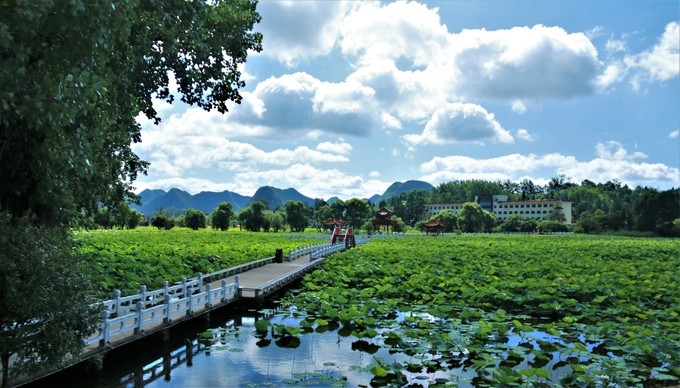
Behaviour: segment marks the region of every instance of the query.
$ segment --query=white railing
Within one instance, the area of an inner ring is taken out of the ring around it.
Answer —
[[[87,346],[99,341],[100,347],[109,344],[113,336],[140,334],[146,329],[154,327],[161,323],[164,324],[171,323],[175,318],[193,315],[197,312],[210,308],[219,303],[223,303],[234,299],[238,296],[239,284],[239,278],[237,275],[236,282],[229,284],[223,279],[219,288],[211,289],[211,283],[206,283],[204,292],[195,292],[199,289],[186,285],[193,282],[184,281],[181,285],[170,287],[164,281],[164,288],[131,296],[104,302],[105,309],[102,313],[102,321],[100,329],[97,334],[86,341]],[[170,290],[176,291],[176,287],[182,289],[184,293],[178,298],[174,297]],[[162,295],[162,303],[158,302],[158,295]],[[128,305],[135,301],[134,310]],[[142,292],[146,288],[142,286]]]
[[[241,297],[244,290],[254,292],[256,297],[268,294],[275,289],[310,271],[323,263],[323,258],[333,253],[346,249],[344,243],[323,243],[295,249],[289,256],[291,260],[309,254],[312,261],[276,279],[272,280],[257,288],[246,288],[240,287],[238,274],[234,283],[227,284],[226,277],[274,262],[274,256],[203,275],[199,273],[192,279],[182,278],[181,282],[171,286],[167,281],[162,281],[163,287],[149,292],[146,286],[142,285],[138,294],[122,297],[120,290],[114,290],[114,299],[103,301],[102,323],[97,334],[84,342],[89,345],[99,342],[100,346],[109,345],[113,336],[139,334],[154,326],[171,323],[175,318],[187,316],[212,307],[218,303],[222,303]],[[368,237],[356,237],[357,246],[371,240]],[[211,290],[211,282],[221,280],[221,286]]]

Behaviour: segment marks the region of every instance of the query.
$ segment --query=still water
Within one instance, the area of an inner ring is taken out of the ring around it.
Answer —
[[[101,368],[80,366],[38,382],[34,386],[106,387],[225,387],[302,386],[320,387],[335,386],[370,386],[374,376],[370,369],[377,364],[376,358],[393,362],[401,362],[408,358],[404,355],[392,354],[367,340],[344,334],[337,330],[322,328],[299,336],[279,338],[258,338],[254,325],[257,320],[266,318],[273,324],[296,326],[301,319],[285,312],[274,314],[268,309],[253,310],[227,308],[219,313],[213,312],[210,320],[197,319],[171,331],[169,340],[153,337],[110,352],[105,358]],[[404,371],[407,377],[425,386],[442,376],[437,373],[421,374]],[[201,337],[208,330],[213,330],[215,338],[212,342]]]

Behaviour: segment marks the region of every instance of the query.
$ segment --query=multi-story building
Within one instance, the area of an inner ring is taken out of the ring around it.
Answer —
[[[559,200],[539,200],[509,201],[507,195],[481,195],[475,197],[475,202],[479,204],[482,208],[492,213],[501,221],[510,216],[514,215],[518,215],[539,220],[545,220],[554,212],[561,212],[564,216],[566,224],[572,224],[572,202]],[[464,203],[426,203],[425,209],[428,216],[433,216],[446,209],[452,210],[457,213],[462,209]]]

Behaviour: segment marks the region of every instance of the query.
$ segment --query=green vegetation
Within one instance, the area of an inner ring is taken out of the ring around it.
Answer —
[[[608,385],[662,384],[667,381],[677,384],[680,374],[680,281],[677,270],[680,266],[680,241],[671,239],[652,239],[575,235],[549,236],[467,235],[431,238],[412,236],[382,239],[327,258],[324,268],[305,277],[304,290],[288,301],[308,313],[310,322],[318,321],[342,323],[340,330],[413,357],[408,364],[379,360],[374,373],[376,383],[402,383],[404,369],[430,374],[436,371],[449,371],[454,375],[462,371],[475,372],[474,384],[547,384]]]
[[[72,308],[88,311],[87,298],[73,298],[89,285],[80,274],[82,267],[77,259],[62,259],[62,253],[70,248],[69,227],[90,224],[95,217],[109,226],[115,214],[117,225],[136,226],[139,217],[127,219],[121,202],[131,196],[135,179],[146,171],[148,164],[133,152],[132,143],[141,142],[141,125],[134,119],[141,113],[158,123],[160,119],[154,107],[155,100],[171,102],[177,97],[187,104],[225,113],[229,103],[242,101],[238,90],[245,85],[239,69],[249,52],[261,50],[262,35],[251,31],[260,18],[256,10],[256,1],[190,1],[168,2],[162,0],[126,1],[93,0],[83,1],[43,1],[0,1],[0,167],[0,227],[6,235],[0,242],[0,252],[14,252],[14,241],[22,241],[25,251],[10,258],[0,277],[0,305],[13,306],[2,314],[1,335],[13,337],[12,341],[0,342],[3,365],[1,386],[6,386],[11,376],[39,363],[44,367],[55,366],[64,357],[77,355],[94,322],[91,316],[73,313]],[[41,328],[31,329],[44,315],[57,330],[44,337]],[[44,294],[59,290],[54,297],[65,296],[61,301],[45,300]],[[8,366],[6,360],[14,353],[19,356]],[[64,313],[72,313],[76,320],[62,319]],[[65,288],[74,290],[70,297],[63,292]],[[178,91],[171,94],[170,85],[176,85]]]
[[[274,255],[276,249],[281,248],[284,252],[319,241],[298,235],[294,236],[283,234],[257,234],[232,230],[224,232],[218,230],[204,229],[195,231],[187,228],[174,228],[170,230],[162,230],[152,227],[142,227],[132,230],[101,230],[76,232],[75,236],[78,242],[78,252],[85,257],[87,263],[92,269],[96,285],[96,294],[102,298],[111,298],[113,289],[120,289],[124,296],[138,292],[140,284],[146,285],[149,289],[160,288],[163,280],[174,282],[184,277],[190,278],[200,272],[205,274]]]

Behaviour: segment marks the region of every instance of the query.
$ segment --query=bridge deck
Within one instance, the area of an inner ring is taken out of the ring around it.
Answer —
[[[234,275],[225,278],[227,284],[231,285],[236,282],[236,277],[239,276],[239,287],[241,291],[224,300],[218,300],[209,305],[203,303],[195,305],[192,313],[180,316],[166,322],[161,320],[145,325],[142,332],[133,329],[111,336],[106,344],[101,341],[90,343],[83,351],[79,357],[69,365],[72,365],[152,334],[161,332],[175,325],[197,317],[211,311],[225,306],[241,299],[261,298],[277,290],[309,271],[299,271],[305,267],[311,268],[312,257],[308,254],[291,261],[285,261],[281,263],[271,263]],[[222,280],[210,281],[210,289],[216,290],[223,286]],[[276,284],[271,291],[262,291],[262,287],[266,287],[269,284]],[[146,313],[144,319],[148,319],[150,313]],[[324,260],[316,260],[320,264]],[[289,278],[289,281],[282,281]]]
[[[155,333],[168,334],[167,329],[239,300],[263,298],[281,289],[323,263],[325,256],[345,249],[344,244],[318,244],[295,252],[293,261],[273,262],[275,258],[269,258],[197,277],[188,281],[184,278],[182,283],[170,286],[166,283],[163,289],[148,291],[142,286],[140,294],[122,297],[118,294],[114,300],[103,301],[104,309],[101,330],[86,341],[87,345],[79,355],[69,360],[61,369],[67,368],[80,362]],[[54,373],[59,370],[49,370],[29,377],[20,378],[15,382],[21,384],[33,381]]]

